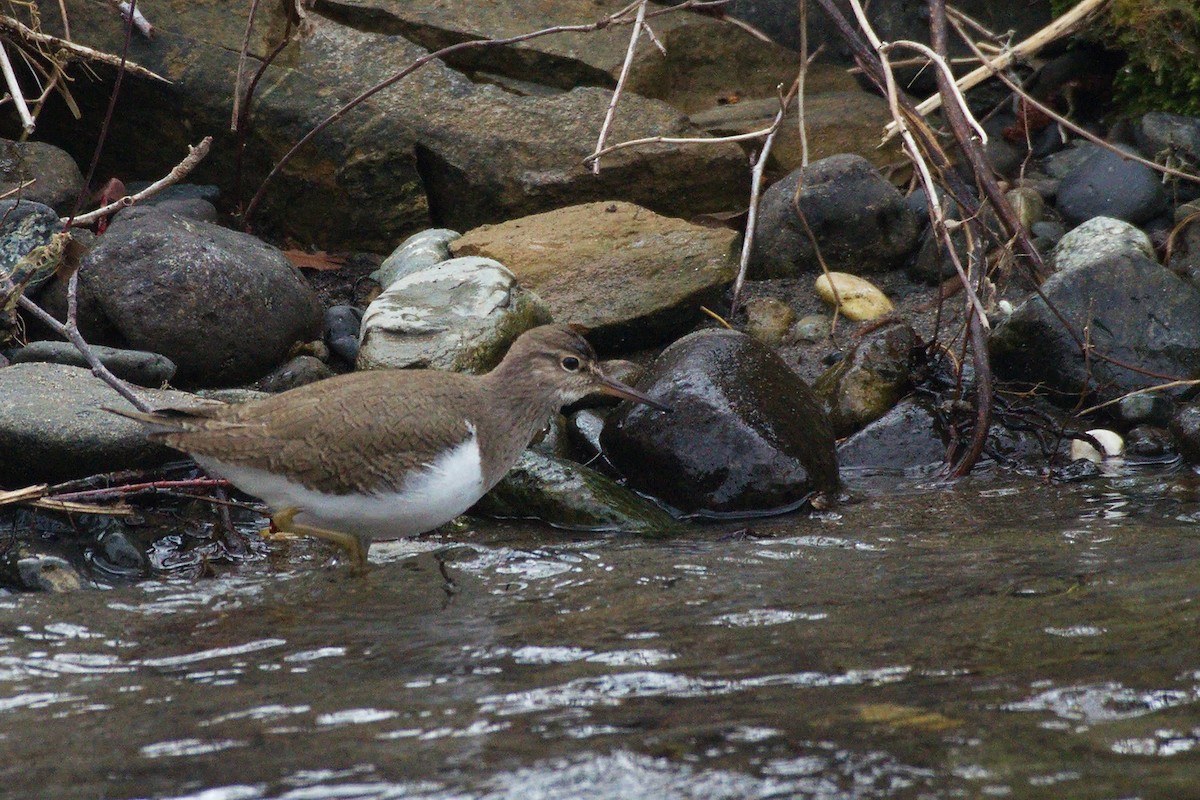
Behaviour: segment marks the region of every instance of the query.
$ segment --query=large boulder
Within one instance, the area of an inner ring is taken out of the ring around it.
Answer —
[[[293,344],[319,336],[323,309],[301,274],[280,251],[248,235],[211,224],[146,209],[135,215],[125,214],[116,219],[84,259],[80,272],[81,328],[89,341],[160,353],[177,365],[176,381],[179,386],[228,386],[254,381],[286,359]],[[42,299],[51,310],[61,315],[66,310],[62,280],[46,289]]]
[[[989,344],[994,367],[1000,376],[1050,388],[1058,401],[1073,405],[1081,395],[1101,402],[1172,379],[1200,378],[1200,291],[1151,259],[1136,253],[1120,252],[1111,257],[1090,261],[1052,275],[1043,285],[1040,294],[1025,301],[994,333]]]
[[[617,197],[680,216],[731,209],[743,203],[749,181],[742,151],[733,143],[700,147],[663,143],[607,155],[597,176],[582,161],[592,150],[611,97],[606,80],[572,81],[547,93],[523,94],[503,90],[487,79],[476,81],[436,60],[358,106],[315,138],[271,181],[254,225],[307,242],[386,251],[406,235],[434,221],[460,230],[573,203]],[[363,18],[375,13],[366,8],[353,27],[329,19],[339,15],[329,3],[307,16],[303,34],[294,37],[265,71],[259,83],[239,176],[237,137],[228,131],[234,85],[245,28],[245,16],[186,0],[169,0],[156,10],[156,37],[151,42],[134,36],[129,58],[170,78],[169,84],[127,74],[104,155],[131,177],[159,177],[172,167],[203,132],[215,135],[213,150],[198,172],[236,201],[235,187],[249,193],[298,139],[357,95],[429,53],[418,42],[421,31]],[[699,134],[680,112],[664,103],[629,93],[623,97],[609,140]],[[121,52],[124,32],[103,3],[73,0],[68,3],[75,41],[106,51]],[[251,60],[265,59],[284,35],[284,6],[261,5],[248,47]],[[58,107],[45,110],[38,130],[83,158],[93,146],[78,136],[77,123]],[[78,100],[90,113],[101,115],[111,89],[100,83],[72,86]],[[525,59],[528,48],[481,48],[477,54],[488,62]],[[592,21],[621,6],[613,0],[589,3],[582,21]],[[480,2],[454,4],[456,15],[500,5]],[[580,50],[592,51],[596,39],[575,36]]]
[[[749,268],[751,278],[791,277],[821,269],[817,248],[830,270],[856,274],[875,273],[900,267],[918,242],[917,218],[898,191],[862,156],[843,154],[826,158],[799,169],[772,185],[761,198]]]
[[[515,273],[519,281],[545,300],[556,323],[583,325],[594,345],[602,351],[629,350],[661,344],[689,331],[701,317],[700,306],[716,304],[736,274],[735,232],[725,228],[702,227],[677,218],[661,216],[636,205],[620,202],[603,202],[570,207],[476,229],[449,244],[455,254],[484,256],[500,261]]]
[[[624,403],[607,419],[601,438],[605,452],[633,488],[659,498],[684,513],[757,513],[795,508],[815,493],[836,494],[839,482],[833,432],[815,394],[772,350],[747,335],[730,330],[704,330],[683,338],[663,352],[637,387],[674,410],[666,415],[647,407]]]

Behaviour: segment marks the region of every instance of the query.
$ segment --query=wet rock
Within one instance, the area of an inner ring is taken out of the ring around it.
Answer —
[[[850,437],[838,447],[838,458],[844,474],[856,472],[926,470],[943,464],[948,443],[932,404],[927,399],[909,398],[902,401],[884,415]]]
[[[0,369],[0,454],[0,484],[13,487],[42,482],[55,482],[123,469],[153,467],[179,456],[174,450],[148,442],[140,424],[104,411],[104,407],[131,409],[130,405],[113,390],[86,370],[76,367],[42,363],[26,363]]]
[[[536,435],[530,444],[529,449],[541,455],[556,458],[569,459],[572,454],[572,448],[566,432],[566,418],[561,414],[555,414],[549,421],[544,429]]]
[[[1177,449],[1187,463],[1195,465],[1200,463],[1200,403],[1193,402],[1182,407],[1171,421],[1169,425],[1169,431],[1173,438]]]
[[[104,365],[117,377],[140,386],[156,388],[170,381],[176,371],[175,365],[166,357],[156,353],[134,350],[127,350],[97,345],[93,345],[92,350]],[[43,362],[90,368],[83,356],[75,346],[69,342],[37,341],[9,353],[11,363]]]
[[[573,203],[618,197],[681,216],[731,209],[744,202],[749,181],[741,149],[732,143],[700,148],[665,143],[608,155],[598,177],[582,163],[594,146],[597,122],[604,117],[612,91],[567,77],[563,58],[541,74],[563,76],[563,92],[527,98],[472,80],[441,62],[430,63],[404,81],[402,89],[378,93],[328,129],[272,180],[255,221],[302,242],[383,251],[431,220],[459,230]],[[115,117],[105,156],[159,175],[176,163],[197,131],[213,131],[218,137],[204,166],[205,176],[229,190],[235,184],[237,147],[228,129],[228,88],[235,80],[246,24],[186,0],[169,0],[160,13],[172,23],[159,26],[154,42],[136,42],[130,57],[172,80],[169,91],[159,82],[127,74],[121,97],[140,113]],[[305,36],[294,38],[285,55],[266,68],[257,100],[245,163],[266,164],[279,160],[281,142],[292,142],[356,95],[428,52],[402,36],[371,32],[391,24],[386,7],[365,12],[376,19],[357,27],[338,23],[327,3],[320,14],[307,15]],[[611,141],[648,136],[694,136],[697,132],[675,108],[626,92]],[[83,6],[71,14],[73,40],[106,52],[121,52],[124,33],[108,19],[109,8]],[[251,58],[266,59],[285,26],[283,6],[261,9],[248,44]],[[63,115],[57,130],[46,117],[38,128],[81,154],[92,146],[81,142],[75,122]],[[485,67],[526,60],[534,45],[488,50]],[[597,39],[570,35],[540,39],[591,52]],[[108,91],[97,81],[94,87],[76,84],[71,90],[89,94],[80,104],[103,104]],[[646,180],[646,164],[655,164],[655,180]],[[455,4],[454,13],[462,19],[470,9]],[[583,18],[604,16],[592,5]],[[625,39],[616,28],[599,35]],[[517,19],[504,5],[497,16]],[[60,33],[51,19],[45,31]]]
[[[737,232],[728,229],[702,227],[623,202],[601,202],[575,206],[471,230],[450,245],[456,256],[474,255],[495,259],[513,271],[520,282],[544,300],[556,322],[584,326],[593,345],[603,352],[636,349],[663,343],[691,329],[700,316],[699,306],[716,303],[737,272],[733,247]]]
[[[8,573],[5,581],[27,591],[50,592],[63,592],[80,590],[83,586],[83,579],[70,562],[60,556],[37,552],[25,544],[4,556],[2,571]]]
[[[1167,264],[1172,271],[1189,281],[1193,285],[1200,286],[1200,201],[1195,201],[1179,206],[1176,210],[1176,230],[1173,234],[1173,244]]]
[[[1126,438],[1125,455],[1128,460],[1134,462],[1144,462],[1161,463],[1179,457],[1169,431],[1162,427],[1147,425],[1138,425],[1130,430]]]
[[[662,509],[595,471],[576,463],[526,450],[514,468],[468,513],[505,518],[536,519],[554,526],[574,530],[607,531],[653,535],[666,535],[679,529],[678,523]]]
[[[816,314],[811,314],[803,317],[793,326],[792,335],[796,340],[803,342],[817,342],[828,338],[831,334],[832,326],[830,318],[824,315]]]
[[[145,570],[148,564],[145,552],[124,530],[110,529],[97,538],[98,554],[103,560],[101,566],[110,571],[129,573],[139,573]]]
[[[1018,187],[1007,192],[1005,196],[1020,220],[1022,225],[1027,231],[1031,229],[1033,225],[1040,221],[1045,210],[1045,201],[1039,193],[1030,188],[1024,187]]]
[[[1050,245],[1056,245],[1066,233],[1065,227],[1061,223],[1049,221],[1035,222],[1031,227],[1030,232],[1039,239]]]
[[[325,341],[331,352],[350,365],[355,363],[359,348],[359,335],[363,313],[362,309],[347,305],[338,305],[326,310],[324,319]]]
[[[171,200],[166,200],[156,203],[139,204],[118,212],[113,216],[128,221],[134,219],[145,213],[160,213],[171,214],[178,217],[214,224],[219,223],[220,217],[215,206],[207,200],[200,198],[179,198]]]
[[[1086,327],[1090,345],[1107,358],[1158,375],[1192,378],[1200,371],[1200,291],[1144,256],[1125,254],[1054,273],[1041,287],[1046,300],[1036,296],[1023,302],[1006,321],[996,328],[990,342],[993,365],[998,375],[1030,384],[1041,383],[1057,394],[1056,402],[1072,403],[1082,393],[1102,402],[1160,382],[1160,378],[1127,369],[1109,360],[1093,357],[1085,360],[1079,345]],[[1073,328],[1074,338],[1046,305],[1048,300]]]
[[[48,143],[31,141],[23,142],[0,139],[0,194],[16,190],[25,182],[33,180],[33,184],[18,190],[21,200],[40,203],[50,207],[63,214],[69,213],[84,188],[83,176],[76,162],[66,151]]]
[[[1131,425],[1138,425],[1147,424],[1162,427],[1166,427],[1177,411],[1177,404],[1171,399],[1159,393],[1144,393],[1122,397],[1117,406],[1117,415],[1120,420]]]
[[[879,131],[891,118],[886,101],[853,85],[831,91],[813,91],[806,80],[805,111],[805,130],[807,135],[809,163],[829,157],[846,153],[860,156],[881,168],[900,157],[899,137],[881,148]],[[690,121],[714,136],[739,135],[770,127],[779,109],[779,100],[775,96],[758,100],[743,100],[690,114]],[[783,121],[769,155],[767,170],[773,174],[787,173],[802,166],[803,151],[799,133],[798,112],[792,111]],[[756,141],[749,144],[756,153],[762,144]],[[844,78],[851,77],[838,69]]]
[[[1150,112],[1143,115],[1136,130],[1137,142],[1140,150],[1158,163],[1171,163],[1182,165],[1184,169],[1193,168],[1200,163],[1200,118],[1186,116],[1165,112]]]
[[[810,164],[772,185],[762,196],[749,270],[751,278],[789,277],[821,269],[808,232],[794,210],[793,197],[803,177],[798,205],[830,269],[857,274],[879,272],[899,267],[918,242],[917,219],[898,191],[865,159],[851,155],[837,155]]]
[[[386,288],[400,278],[451,258],[450,243],[462,235],[458,232],[447,229],[434,228],[421,231],[409,237],[384,260],[378,269],[369,276],[382,286]]]
[[[886,414],[910,388],[913,359],[919,344],[915,331],[906,322],[887,326],[866,336],[841,360],[818,378],[813,388],[824,404],[836,437],[843,438]]]
[[[894,309],[893,305],[884,293],[870,282],[851,274],[835,272],[819,275],[813,286],[823,301],[828,305],[840,308],[840,312],[847,318],[854,321],[866,321],[890,314]]]
[[[58,214],[48,206],[28,200],[0,199],[0,268],[9,275],[17,262],[35,248],[47,244],[53,234],[62,229]],[[32,296],[37,288],[52,277],[48,275],[32,282],[25,291]]]
[[[515,276],[501,264],[488,258],[464,257],[446,261],[399,279],[370,304],[364,315],[357,369],[425,367],[479,373],[487,372],[499,362],[509,346],[523,331],[551,321],[550,312],[540,298],[519,285]]]
[[[176,382],[183,386],[225,386],[256,380],[284,360],[295,342],[313,339],[320,330],[321,310],[318,300],[296,268],[278,250],[244,233],[147,209],[134,218],[115,220],[84,260],[80,275],[80,303],[93,309],[80,315],[84,336],[93,341],[161,353],[177,364]],[[61,314],[65,305],[64,281],[58,280],[47,291],[47,306]],[[108,323],[101,330],[93,330],[97,316]]]
[[[1102,147],[1063,177],[1056,199],[1057,209],[1066,220],[1076,224],[1098,216],[1112,217],[1136,224],[1144,222],[1163,212],[1167,202],[1167,197],[1157,173],[1149,168]]]
[[[747,334],[769,346],[779,346],[788,334],[795,320],[795,311],[783,301],[769,297],[754,297],[748,299],[744,306],[747,318],[745,329]]]
[[[1138,228],[1125,221],[1106,217],[1093,217],[1063,235],[1056,246],[1054,253],[1054,266],[1056,270],[1063,271],[1103,260],[1140,256],[1150,259],[1155,259],[1154,248],[1148,236]]]
[[[621,404],[607,421],[601,437],[605,452],[635,490],[650,494],[687,513],[761,512],[795,507],[815,492],[834,493],[839,483],[831,428],[813,391],[771,350],[745,334],[724,330],[705,330],[689,335],[672,345],[659,356],[637,387],[672,407],[674,413],[649,415],[631,404]]]
[[[1071,142],[1071,146],[1047,156],[1042,163],[1043,169],[1051,178],[1061,180],[1076,170],[1087,160],[1101,151],[1100,146],[1084,139],[1077,139]]]
[[[254,388],[267,393],[279,393],[331,377],[335,374],[328,366],[316,357],[308,355],[298,355],[257,381]]]

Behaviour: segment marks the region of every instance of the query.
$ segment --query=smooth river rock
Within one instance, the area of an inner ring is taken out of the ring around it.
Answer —
[[[608,419],[600,439],[606,453],[634,489],[658,498],[684,513],[715,514],[761,513],[796,508],[815,493],[835,496],[839,483],[832,428],[814,393],[773,350],[744,334],[728,330],[705,330],[686,336],[662,352],[637,388],[674,409],[669,415],[642,406],[623,402]]]
[[[761,200],[749,270],[750,278],[789,277],[821,269],[813,243],[814,238],[829,270],[867,275],[900,267],[918,242],[917,218],[900,193],[863,157],[844,154],[826,158],[794,171],[767,189]],[[800,188],[798,206],[804,221],[797,214],[793,199]]]
[[[176,383],[185,387],[238,385],[258,379],[286,359],[293,345],[320,335],[322,310],[314,291],[280,250],[244,233],[147,208],[137,215],[117,217],[85,258],[80,273],[80,326],[89,341],[163,354],[177,365]],[[55,280],[46,291],[48,309],[61,315],[65,307],[64,280]]]
[[[514,272],[521,284],[532,290],[546,302],[556,322],[584,326],[593,345],[603,352],[630,350],[661,344],[689,331],[701,317],[700,306],[715,304],[736,274],[735,231],[698,226],[681,219],[659,215],[636,205],[615,200],[568,207],[469,231],[450,245],[455,255],[474,255],[497,259]]]
[[[427,368],[484,373],[499,363],[510,344],[525,330],[551,321],[550,313],[541,299],[518,284],[516,277],[499,262],[478,256],[451,259],[400,278],[371,303],[363,316],[357,369],[396,368]]]

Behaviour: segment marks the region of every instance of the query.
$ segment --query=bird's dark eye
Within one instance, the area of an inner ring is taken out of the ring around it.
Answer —
[[[566,371],[573,372],[577,371],[580,367],[581,363],[579,359],[573,356],[566,356],[561,361],[561,365]]]

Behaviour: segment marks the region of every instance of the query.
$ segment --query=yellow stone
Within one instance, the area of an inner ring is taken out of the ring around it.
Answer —
[[[853,321],[867,321],[889,314],[894,310],[893,304],[881,290],[868,281],[852,274],[831,271],[828,275],[823,274],[816,279],[815,288],[822,300],[832,306],[840,305],[841,314]],[[835,298],[834,286],[837,290]]]

